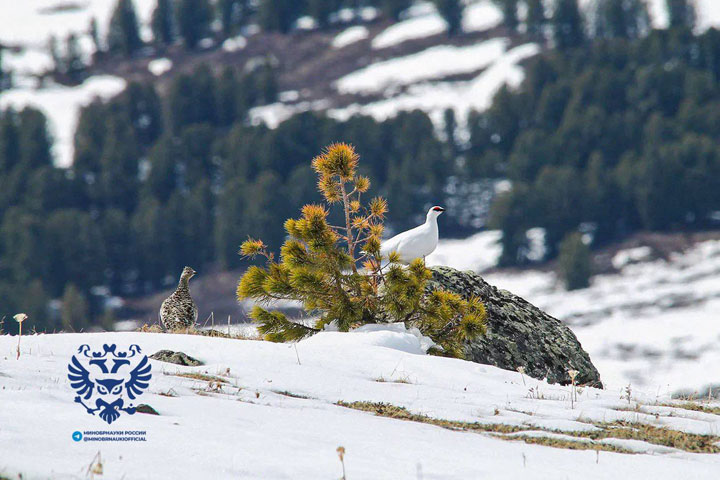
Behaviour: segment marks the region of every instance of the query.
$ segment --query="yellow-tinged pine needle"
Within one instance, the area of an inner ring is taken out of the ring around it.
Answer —
[[[328,203],[334,203],[338,202],[342,200],[340,185],[331,175],[324,175],[319,178],[317,185],[318,189],[323,195]]]
[[[249,238],[244,242],[243,242],[240,248],[240,255],[247,257],[253,257],[261,253],[265,250],[266,246],[262,240]]]
[[[374,216],[382,219],[387,212],[388,207],[387,202],[384,198],[380,197],[376,197],[371,200],[370,205],[370,213]]]
[[[358,192],[363,193],[367,191],[369,189],[370,185],[370,181],[368,177],[362,176],[357,176],[355,179],[355,188]]]

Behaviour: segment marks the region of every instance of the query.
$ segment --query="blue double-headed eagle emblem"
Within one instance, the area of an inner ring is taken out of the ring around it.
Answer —
[[[151,366],[146,355],[142,355],[139,345],[131,345],[128,351],[117,351],[116,345],[104,344],[102,351],[92,351],[88,344],[80,346],[76,355],[73,355],[68,366],[68,377],[71,386],[76,392],[75,402],[83,406],[90,415],[98,414],[101,419],[109,424],[118,419],[121,413],[134,414],[136,409],[132,402],[148,388],[151,377]]]

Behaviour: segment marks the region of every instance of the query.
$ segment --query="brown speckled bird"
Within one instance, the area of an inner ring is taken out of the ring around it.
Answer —
[[[163,302],[159,313],[160,317],[160,323],[163,329],[167,331],[188,328],[194,326],[197,320],[198,314],[198,310],[190,294],[189,287],[189,280],[198,272],[187,266],[183,269],[177,289]]]

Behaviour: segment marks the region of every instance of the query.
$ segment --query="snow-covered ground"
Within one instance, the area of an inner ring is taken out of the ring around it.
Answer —
[[[667,260],[653,259],[650,247],[638,247],[618,252],[611,261],[618,273],[598,275],[593,278],[589,288],[567,292],[554,273],[532,269],[519,272],[488,273],[483,276],[489,283],[517,294],[570,325],[598,368],[605,383],[615,389],[630,384],[647,392],[659,391],[663,393],[691,390],[701,391],[707,385],[720,383],[720,253],[720,240],[707,240],[683,252],[674,254]],[[442,264],[465,270],[481,271],[495,266],[501,252],[497,242],[500,238],[499,232],[486,231],[464,240],[441,240],[437,249],[428,259],[428,265]]]
[[[430,82],[423,82],[412,84],[403,92],[393,96],[390,91],[385,91],[388,98],[365,104],[353,104],[347,107],[329,110],[329,115],[335,118],[344,119],[356,114],[370,115],[379,120],[395,116],[397,112],[418,109],[428,112],[435,125],[439,127],[443,125],[443,112],[447,109],[453,109],[460,124],[464,123],[470,110],[482,111],[489,107],[495,94],[503,86],[517,87],[525,77],[520,62],[539,53],[539,47],[535,44],[530,43],[513,48],[491,61],[487,67],[472,80],[452,82],[448,81]],[[442,77],[443,61],[437,64],[423,63],[423,69],[409,74],[415,77]],[[385,63],[384,70],[391,71],[395,69],[393,62],[405,62],[402,57]],[[500,45],[495,40],[468,49],[475,49],[481,46]],[[394,83],[402,83],[405,75],[399,75],[394,78]],[[480,62],[480,58],[474,57],[471,61]],[[372,83],[373,79],[367,79],[368,85]],[[352,80],[360,83],[363,78]],[[440,49],[445,47],[433,47]]]
[[[482,271],[495,266],[502,251],[499,241],[502,237],[501,232],[493,230],[478,233],[466,239],[460,240],[450,239],[441,241],[435,251],[425,259],[428,266],[443,265],[462,270]]]
[[[650,390],[675,391],[687,388],[698,389],[709,384],[720,384],[720,295],[720,240],[701,242],[686,252],[673,254],[669,260],[640,261],[645,250],[633,249],[617,254],[613,263],[622,267],[619,273],[594,276],[590,288],[569,292],[564,290],[553,273],[532,271],[518,274],[489,274],[486,278],[489,282],[518,294],[569,324],[589,353],[607,383],[616,386],[629,383]]]
[[[497,38],[470,46],[460,47],[444,45],[429,48],[418,53],[381,62],[374,63],[367,67],[356,71],[339,79],[336,85],[339,92],[344,93],[370,93],[381,92],[391,86],[403,86],[423,81],[455,75],[474,72],[485,68],[502,56],[505,52],[509,43],[507,39]]]
[[[409,40],[423,38],[447,32],[447,24],[431,2],[417,2],[403,14],[405,19],[386,28],[374,38],[371,45],[373,49],[380,49],[394,46]],[[463,12],[462,28],[466,32],[484,31],[488,30],[500,24],[502,20],[502,14],[499,8],[490,0],[469,1]]]
[[[629,401],[617,390],[580,389],[576,403],[570,401],[571,387],[551,385],[511,372],[466,361],[422,355],[417,336],[397,330],[354,333],[323,333],[294,345],[183,335],[127,333],[37,335],[22,337],[20,360],[15,360],[16,337],[0,336],[0,475],[12,478],[86,478],[99,451],[103,474],[94,478],[117,479],[213,478],[222,479],[303,479],[340,478],[343,470],[336,449],[342,445],[347,479],[472,479],[476,478],[533,479],[581,478],[588,479],[625,478],[630,471],[638,478],[669,479],[713,479],[720,467],[720,455],[694,454],[640,440],[607,439],[594,442],[622,447],[638,454],[570,450],[524,443],[519,436],[575,440],[586,444],[594,441],[569,435],[573,432],[598,431],[597,423],[620,420],[643,423],[699,434],[717,434],[720,429],[720,416],[655,405],[669,400],[665,395],[631,393]],[[162,349],[180,350],[206,363],[202,367],[184,367],[152,360],[152,376],[148,390],[136,401],[151,405],[160,415],[124,414],[110,426],[78,405],[67,378],[67,363],[83,343],[95,350],[113,343],[123,350],[136,343],[147,355]],[[521,431],[508,435],[451,430],[423,423],[386,418],[337,405],[340,401],[385,402],[435,419],[519,426]],[[73,431],[146,431],[146,442],[77,442],[72,439]],[[214,376],[213,381],[177,376],[192,372]]]

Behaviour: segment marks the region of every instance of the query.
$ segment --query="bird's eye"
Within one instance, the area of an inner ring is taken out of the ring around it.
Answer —
[[[113,394],[119,394],[121,393],[122,385],[117,385],[112,391]]]
[[[100,394],[106,394],[108,393],[107,389],[103,386],[102,385],[98,385],[98,390]]]

